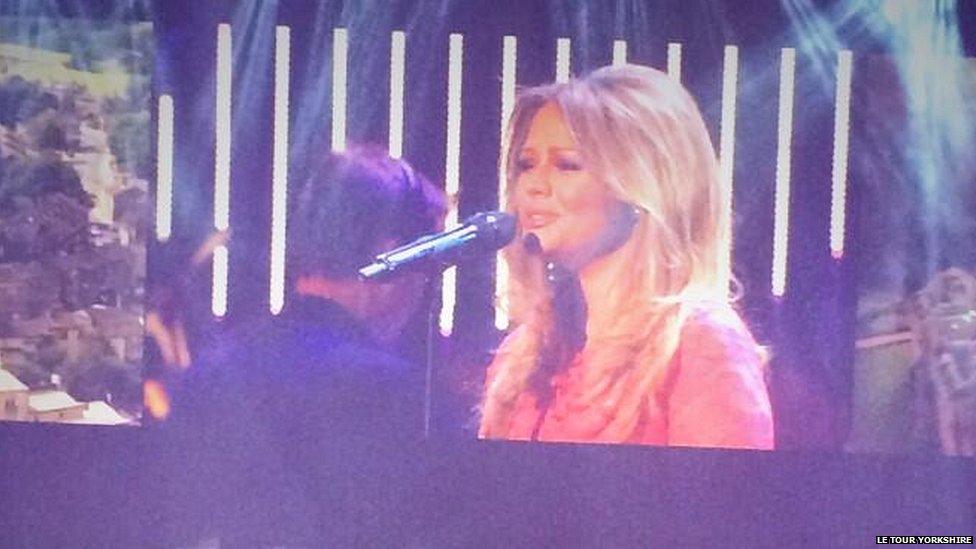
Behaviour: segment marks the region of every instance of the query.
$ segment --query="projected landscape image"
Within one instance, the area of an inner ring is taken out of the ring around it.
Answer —
[[[153,60],[151,25],[116,22],[10,17],[0,18],[0,350],[0,420],[109,424],[138,424],[141,413],[141,375],[143,347],[143,307],[149,203],[148,181],[153,173],[149,95]]]
[[[854,235],[863,251],[858,280],[858,315],[851,450],[893,453],[930,452],[971,456],[976,454],[976,158],[972,154],[976,140],[976,110],[971,99],[976,95],[976,60],[967,57],[937,58],[923,65],[895,57],[866,56],[859,65],[860,85],[855,87],[852,110],[861,119],[853,140],[852,174],[862,192]]]

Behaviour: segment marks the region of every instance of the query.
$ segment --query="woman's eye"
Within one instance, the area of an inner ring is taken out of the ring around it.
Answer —
[[[520,159],[522,158],[516,160],[516,168],[518,172],[523,172],[529,170],[533,168],[534,164],[531,159]]]
[[[557,168],[564,171],[578,171],[582,169],[582,164],[578,161],[570,159],[561,159],[556,162]]]

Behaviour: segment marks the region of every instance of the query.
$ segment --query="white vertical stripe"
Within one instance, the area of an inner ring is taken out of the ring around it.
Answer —
[[[287,212],[289,109],[290,35],[288,26],[276,26],[274,81],[273,155],[272,166],[272,195],[270,293],[269,300],[271,314],[279,314],[284,304]]]
[[[231,143],[231,106],[232,60],[231,27],[227,24],[220,24],[218,28],[216,74],[215,138],[215,162],[214,227],[219,230],[226,230],[229,226],[230,147]]]
[[[779,298],[784,295],[786,288],[788,257],[791,160],[791,149],[795,70],[795,48],[783,48],[781,58],[779,98],[778,135],[775,199],[773,265],[772,270],[772,293]]]
[[[347,84],[348,37],[346,28],[335,28],[333,35],[333,86],[332,93],[333,97],[332,114],[332,151],[344,151],[346,147]]]
[[[452,33],[449,39],[449,58],[446,155],[445,176],[445,190],[448,198],[449,208],[445,225],[448,230],[458,225],[458,209],[460,154],[463,53],[463,34]],[[456,302],[456,267],[450,267],[443,273],[442,304],[439,321],[441,332],[445,335],[452,334],[454,321],[454,310]]]
[[[216,229],[222,231],[229,229],[231,116],[232,54],[231,27],[227,24],[219,24],[218,29],[216,71],[215,140],[214,224]],[[228,255],[226,247],[221,246],[213,252],[212,311],[215,316],[224,316],[227,309]]]
[[[405,31],[393,31],[391,37],[390,93],[389,146],[389,155],[394,158],[402,158],[403,148],[404,102],[405,68]]]
[[[720,150],[719,154],[720,170],[720,176],[725,207],[729,210],[725,219],[726,223],[723,233],[728,240],[721,269],[722,277],[731,281],[732,250],[733,239],[732,230],[732,222],[734,211],[732,202],[733,194],[733,186],[737,90],[738,70],[738,50],[736,46],[726,45],[724,52],[721,121],[720,134]]]
[[[850,103],[852,72],[852,52],[848,50],[842,50],[838,54],[834,128],[834,140],[832,174],[832,190],[830,244],[832,256],[839,259],[844,255],[846,214],[846,199],[849,143]]]
[[[668,73],[675,81],[680,82],[681,80],[681,67],[682,47],[680,43],[668,43],[667,58]]]
[[[503,41],[503,56],[501,95],[501,116],[500,141],[502,145],[501,156],[502,161],[499,168],[498,209],[504,209],[508,188],[507,174],[504,160],[507,156],[506,137],[508,124],[514,108],[516,79],[517,55],[517,41],[515,36],[504,36]],[[501,331],[508,327],[508,265],[500,252],[496,258],[495,289],[495,327]]]
[[[627,42],[623,40],[614,40],[613,45],[613,66],[619,66],[627,63]]]
[[[213,255],[213,284],[212,301],[211,305],[213,315],[219,317],[223,317],[227,311],[228,262],[229,264],[228,250],[225,245],[219,245],[214,248]]]
[[[158,241],[165,241],[169,239],[172,233],[173,165],[174,113],[172,96],[163,93],[158,100],[157,137],[157,177],[156,200],[156,233]]]
[[[571,58],[571,40],[568,38],[557,38],[557,45],[556,70],[556,82],[563,83],[569,81]]]

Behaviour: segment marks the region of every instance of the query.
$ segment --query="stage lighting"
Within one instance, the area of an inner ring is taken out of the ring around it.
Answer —
[[[458,208],[460,156],[462,79],[463,59],[463,35],[454,33],[449,36],[449,60],[447,118],[447,125],[445,185],[449,208],[445,225],[449,229],[458,225]],[[440,330],[445,336],[453,333],[454,311],[456,300],[456,267],[451,267],[443,272],[442,305],[439,321]]]
[[[681,60],[682,48],[680,43],[669,43],[667,51],[667,72],[675,81],[680,82],[681,80]]]
[[[174,117],[173,99],[170,95],[161,94],[158,101],[157,156],[156,220],[156,233],[158,241],[165,242],[170,238],[172,231],[172,205]]]
[[[557,45],[556,68],[556,82],[563,83],[568,81],[570,74],[571,52],[571,40],[568,38],[557,38]]]
[[[282,310],[284,303],[286,243],[287,210],[289,107],[290,33],[288,26],[277,26],[275,40],[274,97],[272,185],[272,216],[271,223],[270,310],[272,314],[277,314]]]
[[[348,34],[345,28],[336,28],[333,34],[333,85],[332,92],[333,96],[332,115],[332,150],[340,152],[345,150],[346,142],[347,87]]]
[[[230,185],[231,115],[232,55],[232,41],[231,28],[229,24],[218,25],[216,72],[215,141],[214,221],[214,227],[219,231],[229,230]],[[226,247],[222,246],[215,250],[213,261],[212,308],[214,316],[223,316],[226,312],[227,304],[228,260]]]
[[[832,173],[832,193],[830,227],[830,243],[831,253],[834,258],[840,259],[844,253],[846,210],[846,195],[849,143],[850,106],[852,69],[852,51],[844,50],[838,53],[834,130],[834,139]]]
[[[613,66],[619,66],[627,63],[627,42],[623,40],[614,40],[613,47]]]
[[[732,244],[732,211],[735,138],[736,110],[738,75],[738,48],[733,45],[726,45],[724,52],[722,95],[719,156],[721,185],[724,196],[724,205],[729,211],[729,215],[725,218],[726,226],[723,232],[728,239],[727,249],[723,255],[722,276],[731,280]]]
[[[404,101],[405,69],[405,31],[394,31],[391,36],[390,83],[390,103],[388,148],[391,158],[401,158],[403,149]]]
[[[515,36],[504,36],[503,41],[503,55],[501,101],[501,117],[500,142],[504,144],[507,127],[514,107],[515,99],[517,56],[517,40]],[[496,283],[495,325],[498,330],[505,330],[508,326],[508,313],[507,293],[508,265],[500,253],[496,261],[495,283]],[[504,166],[500,166],[499,173],[498,206],[499,210],[504,209],[507,192],[507,174]],[[501,159],[507,157],[507,151],[502,151]]]
[[[774,220],[774,238],[772,276],[772,292],[774,296],[781,297],[785,294],[787,273],[789,226],[791,153],[795,68],[795,48],[783,48],[781,55],[779,99],[778,134]]]

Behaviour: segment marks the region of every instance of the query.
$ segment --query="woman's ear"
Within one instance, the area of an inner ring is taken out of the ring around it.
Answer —
[[[628,202],[619,201],[614,204],[606,236],[602,245],[601,255],[609,253],[614,251],[623,245],[630,237],[644,212],[644,210],[638,206]]]

